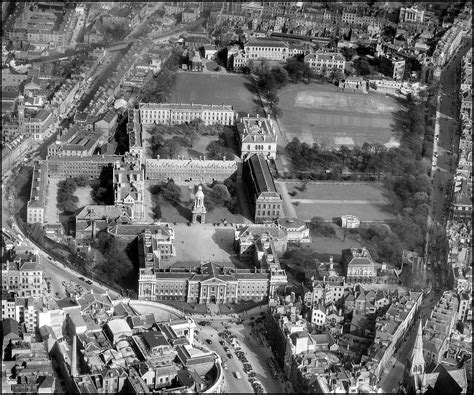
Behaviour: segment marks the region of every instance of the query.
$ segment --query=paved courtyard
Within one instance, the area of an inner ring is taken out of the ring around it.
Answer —
[[[223,225],[215,226],[212,224],[193,224],[189,226],[185,224],[177,224],[173,226],[175,230],[175,244],[177,255],[169,262],[171,266],[194,266],[196,262],[205,261],[211,261],[221,263],[226,263],[230,266],[233,267],[230,257],[233,252],[234,233],[232,227]]]
[[[49,178],[48,182],[46,198],[46,206],[45,219],[45,223],[52,224],[59,223],[59,211],[57,208],[57,202],[58,182],[62,180],[58,178]]]

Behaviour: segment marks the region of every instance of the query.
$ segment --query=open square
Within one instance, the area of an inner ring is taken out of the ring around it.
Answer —
[[[286,183],[277,181],[276,186],[284,201],[284,208],[285,214],[291,216],[295,214],[298,218],[308,221],[315,216],[324,218],[325,220],[332,221],[335,217],[339,217],[345,215],[356,215],[362,222],[383,221],[393,220],[393,217],[385,208],[389,203],[383,194],[384,192],[382,186],[376,183],[345,183],[313,182],[306,184],[306,188],[303,192],[300,189],[303,183],[293,182]]]
[[[234,237],[233,228],[230,226],[225,227],[221,225],[217,227],[212,224],[193,224],[189,226],[185,224],[177,224],[174,226],[175,232],[175,243],[177,255],[167,263],[171,266],[194,266],[202,260],[228,264],[230,267],[234,267],[230,259],[232,252]]]
[[[261,108],[260,99],[253,89],[253,83],[249,76],[241,74],[220,74],[217,76],[211,74],[184,72],[178,72],[176,82],[169,102],[181,103],[218,104],[222,104],[233,105],[235,112],[242,112],[250,114],[255,114],[257,108]]]
[[[280,90],[279,95],[281,108],[283,112],[279,120],[279,125],[289,141],[296,137],[301,141],[311,145],[315,143],[331,147],[343,145],[362,145],[366,142],[383,144],[388,147],[397,146],[398,142],[393,130],[395,113],[402,109],[395,98],[375,93],[364,94],[360,93],[344,92],[334,85],[326,84],[307,84],[300,83],[288,85]]]

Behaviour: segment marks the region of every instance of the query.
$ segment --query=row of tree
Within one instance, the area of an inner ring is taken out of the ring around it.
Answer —
[[[177,49],[173,49],[172,53],[165,61],[159,74],[152,79],[151,82],[144,87],[142,101],[147,102],[162,103],[168,100],[176,81],[176,72],[182,62],[182,58],[181,54]]]
[[[85,260],[88,269],[104,280],[111,281],[121,284],[128,278],[133,271],[134,267],[127,253],[128,249],[128,243],[122,239],[117,238],[105,232],[100,232],[92,245],[93,248],[90,254]]]

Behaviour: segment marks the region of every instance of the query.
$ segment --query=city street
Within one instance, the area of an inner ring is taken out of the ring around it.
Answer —
[[[259,338],[253,334],[250,325],[250,321],[247,321],[242,324],[238,324],[226,323],[227,329],[236,336],[241,348],[256,374],[256,378],[261,382],[265,389],[265,393],[285,393],[283,382],[281,378],[274,379],[270,375],[269,369],[267,365],[268,358],[273,356],[272,352],[268,347],[264,346]],[[233,358],[229,359],[219,341],[223,339],[218,337],[218,333],[226,330],[221,322],[213,322],[208,326],[197,326],[199,333],[197,339],[204,347],[216,352],[221,356],[222,360],[227,366],[225,373],[228,393],[253,393],[254,391],[248,380],[247,375],[243,369],[243,364],[236,356],[232,348],[230,347]],[[241,379],[236,379],[234,372],[239,372]],[[206,339],[212,340],[212,344],[207,344]]]
[[[464,43],[447,65],[442,71],[440,79],[440,88],[437,107],[432,167],[432,182],[431,205],[428,222],[429,226],[426,245],[428,254],[427,261],[431,263],[432,272],[431,273],[433,289],[441,292],[447,288],[446,273],[446,268],[443,264],[445,260],[444,229],[448,214],[448,209],[452,196],[452,182],[456,170],[458,149],[460,136],[459,107],[460,68],[462,58],[467,52],[470,47],[468,41]],[[438,261],[442,263],[442,267],[433,264]]]
[[[437,119],[435,130],[434,152],[439,156],[433,158],[433,207],[432,217],[433,221],[443,224],[446,216],[444,212],[446,187],[449,180],[453,179],[457,161],[457,149],[459,145],[460,131],[459,129],[460,125],[458,120],[459,114],[459,102],[460,68],[461,60],[468,50],[469,46],[466,42],[463,47],[457,52],[451,61],[443,70],[440,79],[441,84],[440,91],[440,102],[438,106]]]

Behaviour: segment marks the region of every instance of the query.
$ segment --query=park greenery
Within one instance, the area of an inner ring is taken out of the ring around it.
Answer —
[[[286,176],[303,179],[331,179],[338,180],[353,179],[349,175],[360,174],[370,175],[382,180],[389,203],[387,208],[396,218],[387,225],[373,225],[359,230],[361,242],[371,250],[376,260],[399,264],[403,249],[422,251],[427,227],[427,217],[429,209],[430,183],[429,176],[433,143],[437,86],[431,86],[426,102],[414,102],[410,98],[406,101],[407,111],[400,116],[397,127],[400,131],[400,146],[388,148],[380,144],[365,143],[362,147],[356,146],[351,149],[342,145],[337,149],[328,149],[317,144],[309,145],[294,138],[287,146],[285,150],[293,165],[294,171]],[[321,232],[322,221],[313,219],[311,225],[312,229]]]
[[[298,282],[309,281],[313,276],[317,276],[317,269],[320,264],[318,253],[310,249],[305,249],[301,247],[296,247],[294,246],[287,249],[282,256],[282,262],[284,265],[286,270],[292,274]]]
[[[98,179],[90,180],[89,184],[91,188],[91,197],[96,204],[105,205],[109,205],[114,204],[113,178],[113,171],[111,165],[103,168],[100,174]]]
[[[235,196],[236,191],[235,188],[235,181],[232,177],[222,182],[218,181],[214,181],[210,186],[203,185],[203,191],[205,198],[204,204],[205,204],[207,211],[211,211],[217,207],[224,207],[228,208],[231,213],[238,213],[238,204],[237,199]]]
[[[228,208],[230,212],[235,213],[239,212],[238,200],[234,197],[236,193],[235,179],[235,175],[225,180],[224,182],[216,181],[209,185],[201,184],[205,198],[204,204],[208,212],[218,207],[224,207]],[[154,206],[152,213],[154,219],[158,220],[162,219],[162,214],[161,205],[165,203],[171,204],[175,207],[182,207],[182,194],[181,189],[171,178],[168,182],[160,184],[153,185],[150,189]],[[195,193],[198,187],[196,184]]]
[[[70,178],[58,182],[57,201],[57,208],[62,211],[67,213],[71,213],[77,210],[77,205],[79,201],[78,197],[74,195],[75,192],[78,187],[84,187],[90,185],[86,176],[80,176],[82,177]]]
[[[164,201],[169,203],[173,205],[181,203],[181,188],[175,183],[173,179],[171,179],[166,183],[158,184],[151,186],[150,191],[153,196],[158,197],[158,196]]]
[[[150,132],[150,150],[153,157],[159,156],[163,158],[176,158],[183,148],[193,148],[195,144],[201,136],[216,136],[217,140],[210,142],[206,148],[209,159],[217,159],[222,160],[224,156],[228,159],[232,159],[234,155],[232,151],[226,147],[224,136],[224,126],[219,124],[213,125],[207,125],[200,119],[196,119],[190,122],[177,125],[166,125],[160,124],[154,125]],[[173,136],[170,138],[165,138],[166,135]]]
[[[305,81],[309,82],[314,76],[312,71],[308,65],[301,61],[296,59],[289,59],[283,67],[279,66],[270,67],[269,63],[264,60],[250,63],[250,70],[256,78],[256,84],[260,92],[261,97],[265,100],[273,116],[278,117],[282,112],[279,106],[278,90],[285,86],[290,82],[297,83],[301,81]]]
[[[88,269],[93,271],[99,277],[107,281],[113,281],[121,284],[130,274],[133,271],[134,267],[127,253],[128,246],[126,241],[115,237],[105,232],[100,232],[97,236],[92,245],[91,256],[86,259],[85,260]]]
[[[149,84],[145,85],[143,89],[143,96],[141,100],[143,102],[147,102],[160,103],[167,102],[174,86],[176,79],[176,72],[183,61],[181,53],[175,48],[163,64],[161,72],[154,77]]]
[[[326,237],[331,237],[335,235],[336,234],[335,230],[331,224],[326,222],[322,217],[317,217],[317,216],[312,218],[310,222],[308,223],[308,227],[313,234],[316,235]]]

